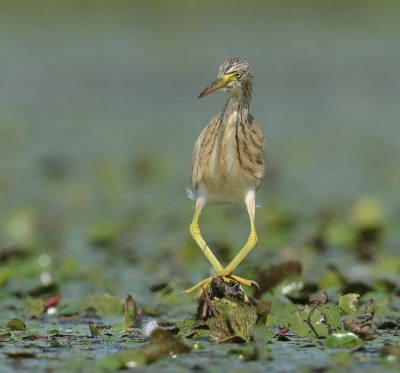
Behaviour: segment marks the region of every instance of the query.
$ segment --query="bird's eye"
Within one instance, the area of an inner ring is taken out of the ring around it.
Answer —
[[[242,72],[237,72],[235,75],[236,78],[240,78],[242,74],[240,73]]]

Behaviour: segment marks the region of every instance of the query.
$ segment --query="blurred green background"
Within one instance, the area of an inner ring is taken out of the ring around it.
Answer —
[[[313,265],[296,245],[302,245],[319,230],[325,215],[340,217],[330,247],[351,247],[355,239],[351,229],[360,224],[388,224],[399,220],[400,160],[400,53],[399,2],[383,0],[287,1],[177,1],[39,1],[0,1],[0,151],[1,247],[5,257],[0,273],[0,282],[8,291],[56,281],[65,297],[80,297],[89,291],[106,290],[123,296],[126,292],[148,294],[149,287],[163,281],[176,282],[181,290],[207,276],[210,267],[192,242],[188,230],[194,204],[186,196],[193,145],[200,132],[224,105],[228,95],[219,92],[198,101],[197,96],[216,76],[220,64],[229,57],[240,56],[249,62],[255,79],[251,112],[259,120],[266,139],[267,177],[258,194],[257,226],[260,243],[237,274],[255,274],[250,265],[265,265],[279,257],[299,257],[312,277]],[[206,207],[200,223],[204,235],[225,263],[246,241],[249,231],[247,214],[243,206]],[[331,261],[343,261],[346,250],[334,249]],[[396,254],[396,245],[386,244]],[[360,206],[368,211],[357,215]]]

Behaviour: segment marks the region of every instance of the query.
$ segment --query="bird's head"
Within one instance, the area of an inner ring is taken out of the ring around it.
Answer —
[[[252,83],[252,75],[251,71],[247,62],[240,58],[234,57],[236,58],[231,58],[223,62],[220,67],[219,73],[217,77],[199,96],[199,98],[203,97],[215,91],[220,90],[231,92],[234,90],[238,90],[241,91],[243,86],[247,85]]]

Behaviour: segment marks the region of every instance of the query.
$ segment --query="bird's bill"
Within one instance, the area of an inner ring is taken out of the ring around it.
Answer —
[[[236,74],[223,75],[219,74],[215,80],[200,94],[198,98],[201,98],[217,90],[221,89],[225,87],[230,83],[236,80],[235,75]]]

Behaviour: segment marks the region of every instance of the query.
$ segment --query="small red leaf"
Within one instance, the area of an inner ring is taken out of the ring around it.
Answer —
[[[46,308],[53,307],[57,305],[61,298],[61,296],[54,296],[52,297],[51,297],[44,302],[44,304]]]

